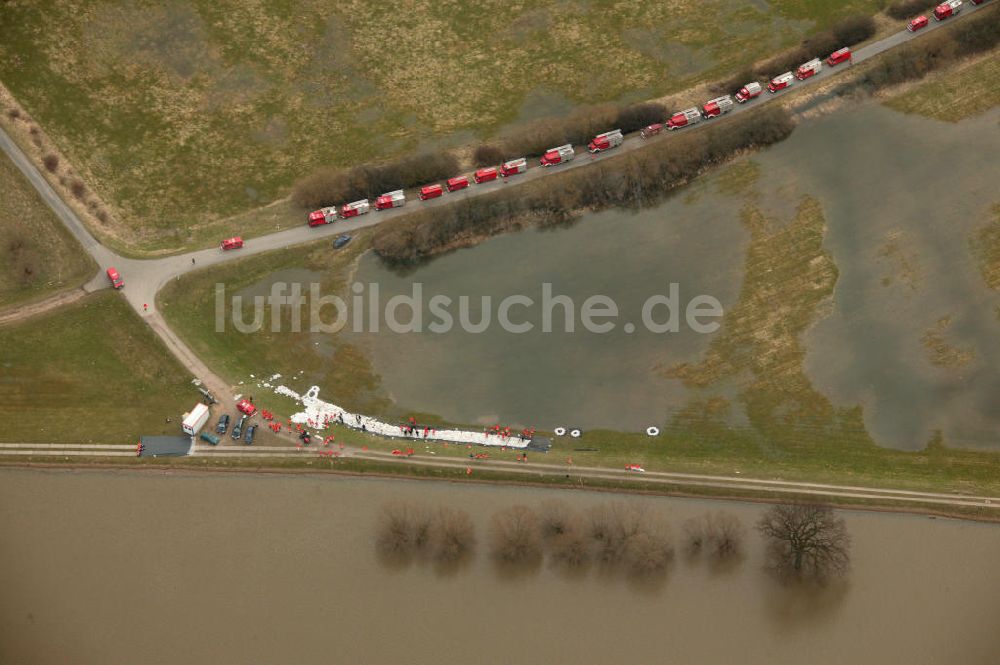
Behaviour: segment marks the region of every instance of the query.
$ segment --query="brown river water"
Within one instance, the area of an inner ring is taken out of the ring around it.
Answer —
[[[679,555],[662,582],[639,585],[592,570],[572,577],[546,566],[515,578],[499,572],[486,554],[487,526],[492,511],[520,502],[530,506],[556,495],[581,508],[613,498],[599,493],[410,481],[308,476],[7,469],[0,472],[0,664],[213,663],[746,663],[885,663],[985,665],[1000,662],[1000,571],[1000,526],[895,514],[844,512],[853,541],[853,569],[845,585],[806,593],[789,591],[762,572],[761,542],[749,536],[747,558],[730,570],[717,571]],[[373,532],[380,505],[394,499],[465,507],[475,518],[480,543],[474,561],[449,575],[421,565],[389,570],[373,557]],[[677,536],[683,519],[722,508],[751,526],[764,508],[755,504],[670,498],[631,497],[669,520]]]

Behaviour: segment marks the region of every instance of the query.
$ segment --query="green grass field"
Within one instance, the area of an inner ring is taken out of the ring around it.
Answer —
[[[117,293],[105,290],[61,309],[15,325],[0,327],[0,396],[0,440],[9,442],[134,443],[141,434],[179,433],[179,417],[196,403],[199,396],[191,384],[189,375]]]
[[[13,163],[5,155],[0,154],[0,246],[0,308],[39,299],[58,291],[78,286],[93,276],[97,268],[51,211]]]
[[[208,243],[231,231],[227,217],[280,199],[296,179],[319,165],[349,165],[427,147],[462,144],[523,120],[564,112],[577,104],[653,98],[732,72],[850,14],[876,11],[878,0],[771,0],[766,9],[736,0],[710,0],[697,6],[676,2],[545,0],[525,5],[499,0],[399,6],[367,0],[278,0],[266,3],[190,0],[161,4],[67,0],[17,0],[5,3],[0,30],[0,79],[64,151],[92,188],[111,205],[121,226],[114,233],[134,249],[163,250]]]

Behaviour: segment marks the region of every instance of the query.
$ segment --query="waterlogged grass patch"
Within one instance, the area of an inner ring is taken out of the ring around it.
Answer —
[[[832,259],[822,246],[825,224],[819,202],[804,196],[792,221],[784,226],[765,217],[759,209],[749,205],[742,212],[742,222],[751,234],[740,300],[725,315],[722,332],[713,341],[704,359],[697,363],[684,363],[668,369],[667,376],[681,379],[691,387],[702,388],[731,377],[744,376],[752,381],[750,387],[753,392],[777,392],[795,400],[807,398],[813,391],[799,392],[808,383],[801,371],[802,346],[798,337],[814,320],[820,304],[831,296],[838,274]]]
[[[954,122],[977,115],[1000,104],[1000,51],[995,49],[989,53],[933,75],[915,87],[885,102],[889,107],[902,112],[915,113],[943,121]]]
[[[989,288],[995,290],[1000,290],[1000,204],[995,204],[991,210],[992,220],[973,234],[969,241],[971,250],[978,262],[980,272],[984,281]]]
[[[928,329],[921,338],[921,342],[925,349],[931,363],[939,367],[952,368],[958,368],[966,366],[974,359],[975,355],[971,350],[959,348],[948,342],[946,335],[952,321],[950,315],[939,319],[932,328]]]
[[[877,257],[888,264],[889,272],[883,276],[881,282],[883,286],[891,286],[897,278],[905,285],[914,290],[918,288],[922,275],[919,267],[918,258],[914,250],[903,232],[896,229],[886,234],[884,243],[878,250]]]
[[[758,163],[750,159],[744,159],[733,163],[723,170],[713,179],[719,193],[735,196],[746,196],[751,197],[755,196],[754,186],[760,178],[761,168]]]

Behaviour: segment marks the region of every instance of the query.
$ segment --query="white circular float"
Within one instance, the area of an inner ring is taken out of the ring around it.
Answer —
[[[579,429],[572,429],[569,433],[571,437],[575,438],[579,438],[582,434],[581,430]]]
[[[660,432],[659,428],[654,426],[646,428],[646,434],[651,437],[659,436]]]
[[[557,436],[564,436],[567,432],[566,428],[562,427],[558,427],[554,429],[554,434]]]

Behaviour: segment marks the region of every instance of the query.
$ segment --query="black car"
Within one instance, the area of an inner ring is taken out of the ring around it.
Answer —
[[[333,246],[335,249],[339,249],[343,247],[348,244],[353,237],[347,234],[342,234],[335,239]]]
[[[240,419],[236,421],[231,433],[231,437],[235,440],[239,440],[243,432],[243,428],[248,417],[249,416],[243,415]]]
[[[249,426],[246,431],[244,437],[245,443],[248,445],[252,445],[254,438],[256,430],[258,426],[255,424]]]
[[[223,414],[219,419],[216,429],[216,434],[225,434],[229,426],[230,418],[229,414]]]

